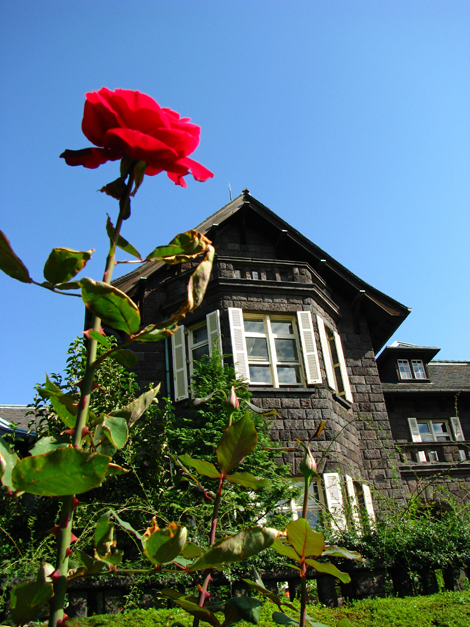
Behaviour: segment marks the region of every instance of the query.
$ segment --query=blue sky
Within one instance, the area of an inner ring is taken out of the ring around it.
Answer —
[[[148,251],[190,228],[229,201],[229,183],[235,196],[245,189],[364,280],[414,310],[393,339],[441,347],[441,359],[470,359],[469,307],[470,89],[470,4],[466,1],[332,1],[156,0],[112,1],[4,0],[0,4],[0,92],[0,165],[2,192],[0,227],[38,282],[46,259],[54,246],[96,251],[84,274],[101,279],[107,241],[104,228],[107,213],[116,218],[115,201],[95,191],[117,176],[117,162],[93,170],[69,167],[58,157],[65,148],[80,149],[90,145],[80,131],[85,92],[103,87],[138,89],[202,126],[201,145],[192,156],[214,172],[214,179],[201,184],[188,179],[187,190],[176,186],[163,174],[145,179],[123,233],[139,250]],[[83,330],[83,310],[80,299],[60,297],[1,275],[2,358],[0,368],[0,403],[22,404],[32,401],[34,384],[43,381],[46,374],[63,370],[68,343]]]

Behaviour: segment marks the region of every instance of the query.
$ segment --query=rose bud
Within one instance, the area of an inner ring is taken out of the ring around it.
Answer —
[[[308,444],[306,448],[303,444],[305,451],[304,457],[299,467],[300,473],[307,479],[311,478],[312,476],[317,475],[317,465],[315,460]]]
[[[225,401],[225,405],[229,408],[231,407],[234,409],[238,409],[239,407],[239,401],[236,395],[234,386],[232,386],[230,392],[229,398]]]

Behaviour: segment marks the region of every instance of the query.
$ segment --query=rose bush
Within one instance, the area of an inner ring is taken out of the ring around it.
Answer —
[[[189,118],[180,118],[179,114],[167,108],[161,108],[154,99],[137,91],[119,89],[112,91],[104,87],[96,92],[87,93],[82,124],[83,133],[97,148],[88,148],[81,150],[67,150],[61,155],[70,166],[81,165],[88,168],[95,168],[108,161],[113,161],[127,157],[147,163],[145,174],[153,176],[165,170],[171,180],[182,187],[186,187],[184,176],[191,173],[197,181],[205,181],[214,175],[199,163],[188,157],[198,146],[200,137],[200,127],[191,123]]]

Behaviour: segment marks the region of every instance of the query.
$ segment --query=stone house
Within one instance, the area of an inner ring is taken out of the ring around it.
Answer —
[[[395,420],[392,398],[398,382],[381,383],[380,375],[387,372],[388,347],[378,363],[376,356],[410,312],[408,308],[361,280],[244,190],[240,195],[195,228],[213,241],[217,254],[203,305],[184,319],[176,332],[166,342],[142,344],[135,348],[140,357],[136,370],[141,385],[162,381],[162,394],[173,397],[179,414],[190,410],[192,363],[217,346],[223,354],[232,355],[238,374],[248,381],[255,403],[266,408],[275,408],[279,414],[272,424],[271,437],[282,445],[311,438],[322,420],[327,422],[320,440],[312,442],[313,455],[321,461],[318,469],[323,479],[313,484],[308,516],[314,521],[321,510],[329,510],[336,525],[360,524],[361,513],[373,518],[381,498],[404,499],[410,487],[407,464],[397,454],[395,442],[412,441],[402,429],[403,418]],[[191,263],[173,266],[148,261],[138,269],[114,281],[114,285],[130,295],[139,305],[144,325],[162,321],[178,308],[185,298],[186,285],[193,267]],[[299,459],[292,453],[283,453],[284,461],[291,465],[293,477],[297,477]],[[295,516],[298,505],[290,503]]]

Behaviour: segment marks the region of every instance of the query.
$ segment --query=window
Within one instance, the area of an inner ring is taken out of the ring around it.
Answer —
[[[240,308],[228,308],[233,355],[238,375],[249,381],[250,385],[271,386],[276,388],[309,384],[320,383],[321,379],[312,321],[310,311],[298,312],[296,317],[244,313]]]
[[[317,321],[320,337],[328,384],[330,388],[336,392],[339,396],[343,396],[348,402],[353,402],[353,399],[348,376],[346,363],[339,334],[326,326],[321,317],[317,316]]]
[[[411,367],[409,360],[405,359],[399,359],[397,361],[399,376],[401,380],[420,380],[428,378],[426,372],[423,361],[421,360],[411,360]]]
[[[193,372],[193,360],[199,360],[205,355],[211,356],[213,348],[215,345],[222,356],[222,351],[219,312],[218,310],[207,315],[203,321],[188,330],[181,324],[171,337],[173,364],[174,396],[176,401],[188,398],[189,394],[189,382]],[[188,374],[188,365],[189,367],[189,377]]]
[[[307,507],[307,519],[311,527],[315,528],[319,526],[322,511],[325,507],[324,499],[320,484],[320,480],[311,479],[309,486],[309,493]],[[286,500],[279,503],[276,510],[286,514],[292,514],[293,521],[302,516],[303,504],[303,491],[302,495],[297,500],[293,499]],[[305,484],[303,479],[295,478],[294,481],[295,486],[303,490]]]
[[[418,420],[413,417],[408,419],[409,426],[411,437],[413,442],[440,442],[461,441],[465,440],[462,428],[458,417],[450,417],[450,429],[448,420]],[[438,452],[429,450],[427,452],[423,450],[417,451],[416,456],[418,462],[427,462],[425,461],[435,462],[439,461]]]
[[[371,493],[369,486],[358,481],[354,481],[350,476],[345,475],[345,490],[347,497],[348,507],[346,513],[349,524],[359,530],[365,530],[369,529],[372,523],[376,521],[373,505]]]

